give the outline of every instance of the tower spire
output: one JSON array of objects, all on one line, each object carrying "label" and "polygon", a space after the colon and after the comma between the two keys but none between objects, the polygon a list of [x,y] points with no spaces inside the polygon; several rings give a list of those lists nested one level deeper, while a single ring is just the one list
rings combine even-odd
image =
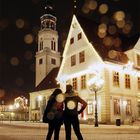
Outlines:
[{"label": "tower spire", "polygon": [[44,1],[45,3],[45,11],[44,15],[40,18],[41,20],[41,29],[47,29],[56,30],[56,20],[58,19],[56,19],[54,11],[52,5],[52,0],[46,0]]}]

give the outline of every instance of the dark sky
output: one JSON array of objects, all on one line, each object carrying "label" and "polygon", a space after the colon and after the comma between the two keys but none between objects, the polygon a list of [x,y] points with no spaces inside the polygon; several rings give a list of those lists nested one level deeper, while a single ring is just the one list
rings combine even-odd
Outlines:
[{"label": "dark sky", "polygon": [[[35,71],[34,67],[35,61],[35,52],[37,49],[37,32],[40,27],[40,17],[44,12],[44,8],[45,0],[0,0],[0,89],[12,90],[29,91],[34,88],[35,80]],[[128,22],[131,27],[131,31],[128,33],[124,33],[120,28],[118,32],[124,36],[128,36],[133,38],[134,36],[139,34],[140,28],[140,1],[138,0],[97,0],[96,6],[91,4],[95,4],[95,0],[77,0],[77,15],[84,17],[89,20],[90,20],[99,24],[102,22],[103,17],[106,17],[103,19],[109,19],[108,24],[114,25],[115,23],[111,18],[113,14],[117,11],[121,10],[125,13],[126,23]],[[60,51],[64,40],[66,39],[73,11],[73,0],[53,0],[53,4],[57,19],[57,29],[59,33]],[[99,7],[103,4],[107,4],[108,8],[108,12],[102,15],[99,11]]]}]

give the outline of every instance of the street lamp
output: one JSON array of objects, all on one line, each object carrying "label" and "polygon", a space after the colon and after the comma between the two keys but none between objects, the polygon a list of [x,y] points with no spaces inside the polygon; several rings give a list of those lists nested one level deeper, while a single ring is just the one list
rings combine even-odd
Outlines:
[{"label": "street lamp", "polygon": [[98,127],[98,118],[97,105],[97,92],[103,87],[104,81],[103,79],[99,78],[92,78],[94,79],[90,79],[88,82],[89,88],[93,93],[94,90],[95,96],[95,127]]}]

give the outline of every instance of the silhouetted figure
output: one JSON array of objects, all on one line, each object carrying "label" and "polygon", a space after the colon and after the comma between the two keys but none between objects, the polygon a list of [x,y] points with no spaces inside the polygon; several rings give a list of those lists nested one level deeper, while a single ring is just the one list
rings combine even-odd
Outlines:
[{"label": "silhouetted figure", "polygon": [[[76,94],[73,90],[71,85],[67,85],[66,88],[65,99],[64,104],[65,102],[64,118],[64,122],[66,134],[66,140],[71,140],[71,126],[73,126],[74,131],[78,139],[79,140],[83,140],[83,138],[81,134],[80,129],[79,123],[78,114],[82,113],[85,108],[86,108],[87,104],[86,102],[77,95]],[[82,104],[81,105],[81,108],[78,112],[78,103]]]},{"label": "silhouetted figure", "polygon": [[43,117],[43,122],[48,123],[48,133],[46,139],[47,140],[51,140],[51,138],[54,131],[54,140],[59,140],[59,134],[61,126],[63,122],[63,105],[64,97],[61,90],[59,89],[55,89],[51,96],[50,97],[48,101],[48,103],[45,110]]}]

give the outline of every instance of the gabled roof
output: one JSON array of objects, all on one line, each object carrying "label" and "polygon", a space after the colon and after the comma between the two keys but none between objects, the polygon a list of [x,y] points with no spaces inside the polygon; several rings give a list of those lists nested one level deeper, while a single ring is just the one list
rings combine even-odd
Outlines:
[{"label": "gabled roof", "polygon": [[140,36],[135,46],[134,45],[134,49],[139,50],[140,50]]},{"label": "gabled roof", "polygon": [[57,67],[58,68],[53,68],[49,73],[40,83],[37,87],[36,86],[33,92],[35,91],[39,91],[43,90],[50,89],[58,87],[56,79],[56,77],[58,73],[59,68]]},{"label": "gabled roof", "polygon": [[[90,49],[90,54],[94,54],[95,55],[90,55],[88,56],[91,61],[90,60],[87,64],[87,66],[93,64],[93,63],[92,59],[93,60],[98,63],[103,63],[102,57],[101,59],[99,52],[98,54],[91,42],[89,42],[89,40],[82,27],[81,26],[80,22],[78,21],[76,16],[74,14],[73,16],[70,27],[67,38],[63,54],[63,58],[59,72],[57,76],[57,80],[59,81],[60,79],[63,80],[63,78],[62,78],[64,76],[64,77],[65,80],[67,76],[65,76],[64,75],[66,74],[67,75],[71,71],[67,70],[65,71],[66,73],[64,74],[63,70],[67,67],[65,66],[67,62],[66,62],[68,57],[73,55],[73,52],[77,52],[82,49],[86,49],[84,48],[86,46],[89,51]],[[73,36],[74,38],[76,33],[76,35],[80,32],[82,34],[82,38],[80,43],[83,45],[79,45],[76,41],[74,45],[80,46],[78,47],[70,47],[70,41]],[[85,68],[83,67],[82,69],[83,71],[88,68]],[[60,76],[62,73],[63,76]],[[72,43],[71,45],[73,45]]]}]

